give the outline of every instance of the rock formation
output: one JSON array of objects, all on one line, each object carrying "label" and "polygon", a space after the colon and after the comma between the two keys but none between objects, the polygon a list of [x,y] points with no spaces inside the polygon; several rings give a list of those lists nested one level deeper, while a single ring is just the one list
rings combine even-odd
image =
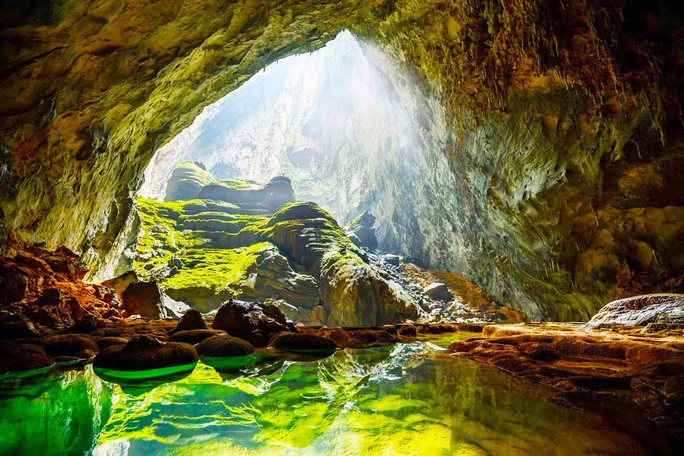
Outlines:
[{"label": "rock formation", "polygon": [[203,187],[215,182],[215,178],[209,173],[206,170],[202,164],[194,162],[183,162],[176,167],[173,172],[167,186],[165,201],[190,200],[198,198],[200,192]]},{"label": "rock formation", "polygon": [[378,248],[378,242],[374,226],[376,218],[370,212],[366,211],[353,220],[344,230],[359,247],[363,247],[372,252]]},{"label": "rock formation", "polygon": [[[4,231],[12,229],[31,242],[45,242],[50,250],[62,245],[83,253],[90,266],[103,265],[132,209],[130,197],[154,151],[190,123],[202,107],[228,93],[276,58],[318,48],[345,28],[377,44],[424,79],[424,90],[447,112],[449,134],[433,158],[440,171],[424,178],[419,202],[408,192],[395,192],[396,210],[387,215],[399,226],[393,248],[435,267],[458,271],[480,284],[499,301],[505,301],[535,319],[587,319],[608,300],[642,292],[681,290],[682,182],[676,172],[682,166],[680,108],[682,103],[681,17],[677,2],[628,2],[523,0],[520,4],[473,0],[449,4],[439,1],[301,1],[289,2],[243,0],[230,3],[209,0],[196,9],[170,1],[132,1],[125,5],[101,0],[85,3],[22,2],[2,24],[0,130],[0,211]],[[430,220],[398,209],[403,205],[440,215]]]}]

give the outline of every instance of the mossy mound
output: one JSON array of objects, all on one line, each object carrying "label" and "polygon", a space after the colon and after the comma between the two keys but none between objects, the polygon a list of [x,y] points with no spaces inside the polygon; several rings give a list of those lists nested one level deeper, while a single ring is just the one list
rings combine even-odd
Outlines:
[{"label": "mossy mound", "polygon": [[187,161],[179,164],[173,171],[168,183],[165,199],[166,201],[189,200],[197,199],[201,189],[205,186],[215,182],[214,176],[207,172],[204,166],[199,163]]}]

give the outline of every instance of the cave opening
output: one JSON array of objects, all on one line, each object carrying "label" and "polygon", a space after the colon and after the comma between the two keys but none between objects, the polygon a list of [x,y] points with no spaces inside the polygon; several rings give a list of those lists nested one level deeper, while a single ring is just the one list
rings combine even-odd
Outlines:
[{"label": "cave opening", "polygon": [[[517,319],[514,312],[503,313],[473,284],[457,274],[427,269],[405,240],[420,237],[425,227],[414,221],[429,220],[424,194],[430,192],[429,177],[449,175],[446,161],[437,159],[452,137],[442,109],[426,82],[370,41],[360,40],[346,30],[315,52],[287,57],[270,64],[228,95],[205,108],[192,124],[158,150],[148,165],[135,205],[140,221],[132,227],[127,254],[121,256],[115,276],[132,270],[139,280],[158,282],[167,310],[178,316],[190,308],[206,313],[214,312],[227,298],[274,301],[294,322],[310,324],[368,325],[415,318],[455,322],[492,315]],[[278,232],[264,232],[260,224],[274,224],[268,218],[303,219],[305,228],[296,234],[305,241],[283,241]],[[347,290],[362,286],[341,278],[356,260],[368,267],[364,280],[384,290]],[[355,249],[327,275],[320,272],[339,244]],[[313,221],[325,216],[336,230],[333,237]],[[344,284],[341,290],[328,289],[338,280]],[[352,300],[353,313],[344,308]],[[289,210],[298,215],[281,215]]]},{"label": "cave opening", "polygon": [[285,176],[290,179],[297,200],[315,202],[328,211],[343,225],[367,210],[377,217],[375,225],[379,245],[382,250],[413,256],[411,247],[396,232],[404,228],[418,232],[420,227],[403,227],[400,214],[413,210],[413,219],[419,219],[422,208],[410,198],[403,198],[403,203],[411,206],[402,211],[392,202],[401,200],[405,187],[421,187],[427,176],[435,172],[430,162],[451,138],[443,109],[435,109],[441,102],[428,90],[427,82],[369,40],[361,40],[345,29],[318,51],[282,58],[267,66],[235,90],[204,109],[190,125],[157,151],[147,167],[138,196],[162,200],[168,197],[167,184],[175,167],[186,160],[198,163],[217,179],[244,179],[263,184],[275,176]]}]

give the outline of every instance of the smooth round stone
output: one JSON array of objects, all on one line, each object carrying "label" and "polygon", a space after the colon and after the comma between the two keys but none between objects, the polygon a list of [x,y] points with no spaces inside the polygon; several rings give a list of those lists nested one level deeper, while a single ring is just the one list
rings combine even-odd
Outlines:
[{"label": "smooth round stone", "polygon": [[334,341],[324,337],[311,334],[293,333],[280,333],[273,338],[270,344],[271,346],[280,350],[301,354],[325,356],[330,356],[336,351],[337,347]]},{"label": "smooth round stone", "polygon": [[197,352],[192,345],[179,342],[163,342],[152,336],[136,336],[125,345],[116,345],[108,347],[99,353],[94,362],[94,367],[97,373],[109,377],[123,379],[142,379],[159,377],[176,374],[193,370],[198,360]]}]

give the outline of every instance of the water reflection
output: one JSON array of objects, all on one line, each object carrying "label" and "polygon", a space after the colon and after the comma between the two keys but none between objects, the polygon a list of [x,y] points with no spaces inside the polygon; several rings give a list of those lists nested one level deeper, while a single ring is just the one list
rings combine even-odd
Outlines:
[{"label": "water reflection", "polygon": [[4,415],[0,427],[3,444],[1,448],[15,454],[150,454],[417,454],[507,455],[650,454],[628,436],[614,429],[598,417],[564,410],[546,402],[551,392],[545,388],[518,380],[487,366],[452,357],[430,343],[419,342],[382,348],[337,351],[331,358],[302,362],[270,355],[238,372],[221,372],[201,362],[189,376],[135,391],[99,379],[88,369],[45,380],[28,389],[7,394],[0,399]]}]

